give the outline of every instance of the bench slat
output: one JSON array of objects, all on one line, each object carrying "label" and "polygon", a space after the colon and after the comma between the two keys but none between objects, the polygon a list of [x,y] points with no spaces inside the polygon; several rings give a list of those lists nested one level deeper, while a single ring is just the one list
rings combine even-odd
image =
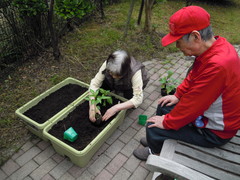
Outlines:
[{"label": "bench slat", "polygon": [[176,140],[172,140],[170,139],[166,141],[164,141],[164,144],[161,151],[160,156],[162,157],[166,157],[168,159],[172,159],[175,152],[175,147],[176,147],[178,142]]},{"label": "bench slat", "polygon": [[240,131],[239,129],[236,135],[236,136],[240,136]]},{"label": "bench slat", "polygon": [[237,145],[233,143],[230,142],[228,143],[227,144],[220,147],[218,148],[223,149],[229,151],[233,152],[231,153],[239,154],[240,156],[240,145]]},{"label": "bench slat", "polygon": [[[184,146],[190,147],[192,149],[197,149],[195,150],[199,151],[215,156],[224,160],[235,162],[235,163],[240,164],[239,155],[238,150],[240,153],[240,146],[238,147],[236,147],[236,145],[229,144],[229,143],[223,147],[223,146],[219,148],[206,148],[190,144],[182,142],[179,142],[179,145]],[[230,146],[232,147],[232,151],[230,153],[228,149],[228,148],[225,147]]]},{"label": "bench slat", "polygon": [[205,180],[211,180],[213,179],[201,173],[195,171],[190,168],[187,167],[175,162],[165,158],[161,157],[162,156],[149,155],[148,159],[146,163],[149,169],[153,171],[159,171],[166,175],[179,179],[183,179],[200,180],[198,179]]},{"label": "bench slat", "polygon": [[[178,157],[182,157],[182,156],[186,157],[186,156],[201,162],[203,164],[208,164],[214,167],[234,173],[240,175],[240,164],[232,162],[222,159],[219,157],[212,156],[211,154],[207,154],[207,152],[203,152],[196,149],[190,148],[192,147],[185,146],[181,144],[178,144],[176,147],[175,154],[181,154],[181,156],[176,156]],[[177,161],[174,159],[173,159],[173,160]],[[207,147],[206,150],[208,149]],[[183,164],[186,165],[188,164]],[[175,156],[174,157],[175,159]]]},{"label": "bench slat", "polygon": [[[175,154],[173,161],[178,162],[178,163],[186,166],[195,170],[211,177],[215,179],[233,180],[239,180],[240,176],[227,172],[221,169],[219,169],[195,160],[185,156],[178,157],[180,156],[177,154]],[[218,165],[221,166],[221,164]]]},{"label": "bench slat", "polygon": [[240,137],[235,136],[235,138],[234,136],[231,140],[231,142],[236,144],[239,145],[240,145]]}]

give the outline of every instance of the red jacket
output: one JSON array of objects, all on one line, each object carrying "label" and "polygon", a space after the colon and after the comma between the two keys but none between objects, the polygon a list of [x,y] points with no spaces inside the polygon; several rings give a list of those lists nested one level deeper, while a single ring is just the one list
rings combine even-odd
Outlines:
[{"label": "red jacket", "polygon": [[192,70],[184,80],[178,87],[175,96],[181,100],[170,113],[166,115],[163,122],[163,126],[167,129],[174,129],[176,130],[194,121],[200,115],[204,115],[205,128],[207,128],[220,137],[224,139],[230,138],[234,136],[240,128],[240,60],[235,48],[222,37],[216,37],[217,39],[211,47],[206,51],[195,59],[194,65]]}]

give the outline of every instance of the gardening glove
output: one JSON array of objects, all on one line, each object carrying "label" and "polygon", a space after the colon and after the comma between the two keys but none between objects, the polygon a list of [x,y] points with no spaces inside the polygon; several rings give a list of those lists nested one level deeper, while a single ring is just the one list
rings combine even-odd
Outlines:
[{"label": "gardening glove", "polygon": [[95,105],[91,106],[90,105],[89,112],[89,117],[90,121],[95,122],[96,120],[95,116],[96,114],[97,113],[101,115],[101,113],[98,108],[95,107]]},{"label": "gardening glove", "polygon": [[102,118],[103,121],[106,121],[115,114],[119,111],[117,107],[116,106],[116,105],[108,109]]}]

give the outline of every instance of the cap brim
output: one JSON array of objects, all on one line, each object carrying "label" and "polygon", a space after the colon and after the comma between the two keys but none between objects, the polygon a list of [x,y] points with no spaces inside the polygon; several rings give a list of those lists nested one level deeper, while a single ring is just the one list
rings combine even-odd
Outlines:
[{"label": "cap brim", "polygon": [[168,34],[162,38],[161,42],[162,44],[162,46],[166,46],[176,41],[185,35],[174,36],[169,33],[170,34]]}]

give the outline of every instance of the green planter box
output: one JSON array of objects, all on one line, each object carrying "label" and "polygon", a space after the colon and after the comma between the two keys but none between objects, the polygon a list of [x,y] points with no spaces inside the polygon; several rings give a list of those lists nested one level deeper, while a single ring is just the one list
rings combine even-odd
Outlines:
[{"label": "green planter box", "polygon": [[15,111],[16,115],[22,119],[25,123],[30,131],[44,140],[47,141],[47,140],[43,135],[43,130],[46,126],[63,113],[69,109],[73,106],[81,99],[87,95],[88,91],[87,91],[81,95],[75,100],[67,106],[53,116],[43,123],[41,123],[41,124],[23,114],[27,111],[36,105],[45,98],[54,92],[65,86],[69,84],[74,84],[79,85],[88,89],[89,87],[89,85],[85,83],[70,77],[64,80],[46,91],[30,101]]},{"label": "green planter box", "polygon": [[[92,157],[96,152],[104,143],[116,129],[123,121],[125,117],[126,111],[127,110],[124,110],[120,111],[116,117],[96,136],[83,150],[79,151],[65,143],[49,133],[52,127],[60,121],[67,117],[69,113],[73,111],[77,106],[85,101],[86,100],[80,100],[76,106],[71,108],[68,112],[66,112],[57,118],[54,122],[50,124],[45,128],[44,127],[43,133],[45,137],[46,138],[50,140],[54,148],[57,153],[63,156],[67,156],[72,162],[78,166],[82,167],[86,166]],[[118,100],[126,101],[126,99],[119,96],[111,93],[111,95],[116,96]]]}]

